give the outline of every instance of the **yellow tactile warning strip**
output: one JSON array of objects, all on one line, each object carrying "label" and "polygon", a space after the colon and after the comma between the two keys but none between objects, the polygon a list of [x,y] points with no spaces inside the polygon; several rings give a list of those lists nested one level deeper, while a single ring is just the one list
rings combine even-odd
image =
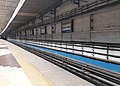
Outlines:
[{"label": "yellow tactile warning strip", "polygon": [[8,46],[8,47],[11,51],[13,55],[21,66],[24,71],[29,78],[33,84],[35,86],[55,86],[52,81],[49,80],[35,68],[24,59],[22,58],[21,57],[20,53],[17,53],[15,48],[13,46],[12,48]]}]

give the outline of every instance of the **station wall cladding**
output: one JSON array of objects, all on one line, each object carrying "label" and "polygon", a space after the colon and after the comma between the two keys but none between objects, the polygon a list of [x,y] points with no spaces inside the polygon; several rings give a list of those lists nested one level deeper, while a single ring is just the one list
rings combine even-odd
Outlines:
[{"label": "station wall cladding", "polygon": [[[44,40],[57,40],[74,41],[78,41],[93,42],[97,42],[114,43],[120,43],[120,8],[120,4],[116,4],[118,5],[114,5],[106,6],[101,8],[101,6],[99,9],[95,9],[89,12],[84,12],[80,14],[74,16],[61,19],[59,21],[55,21],[51,19],[50,22],[34,28],[28,29],[26,29],[28,35],[31,35],[28,37],[27,35],[27,38],[34,38]],[[79,7],[78,6],[78,5],[73,2],[73,0],[68,1],[66,0],[57,8],[56,7],[56,12],[55,14],[56,16],[67,13],[71,10],[75,11],[74,9]],[[92,3],[93,2],[98,1],[96,0],[86,0],[86,2],[82,2],[81,1],[80,6]],[[53,17],[53,13],[52,15],[51,12],[49,12],[44,15],[50,17],[43,17],[43,20],[49,19]],[[14,35],[18,38],[24,36],[25,36],[25,30],[21,30],[22,35]],[[42,20],[38,19],[36,19],[36,22],[34,23],[37,23]],[[32,34],[31,30],[34,29],[33,32],[35,34]],[[72,11],[71,11],[71,15],[72,15]],[[63,15],[62,16],[63,18]],[[42,28],[44,29],[41,29]]]}]

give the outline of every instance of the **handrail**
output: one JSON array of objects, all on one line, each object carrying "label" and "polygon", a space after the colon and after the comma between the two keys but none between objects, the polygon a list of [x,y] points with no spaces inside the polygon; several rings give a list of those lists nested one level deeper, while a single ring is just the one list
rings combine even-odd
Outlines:
[{"label": "handrail", "polygon": [[120,74],[114,73],[104,69],[100,68],[96,66],[91,65],[86,63],[84,63],[80,61],[74,60],[67,57],[60,56],[55,54],[52,54],[46,51],[38,50],[29,46],[29,47],[25,44],[20,43],[16,42],[14,42],[10,41],[13,43],[33,53],[39,56],[44,59],[53,63],[56,65],[57,65],[74,74],[94,84],[100,86],[118,86],[116,85],[120,84]]},{"label": "handrail", "polygon": [[[120,59],[120,55],[112,53],[110,52],[120,52],[120,44],[105,43],[101,43],[93,42],[94,43],[90,42],[79,42],[75,41],[77,42],[73,41],[72,42],[70,41],[63,41],[47,40],[43,40],[45,41],[37,39],[35,41],[34,37],[33,39],[28,39],[28,37],[24,38],[19,40],[23,40],[23,39],[27,41],[30,41],[28,40],[32,41],[33,46],[34,44],[34,42],[39,42],[39,45],[42,47],[46,47],[47,45],[47,48],[51,47],[51,49],[54,48],[57,50],[61,49],[65,49],[67,51],[62,50],[63,52],[67,52],[70,53],[84,56],[89,58],[96,59],[112,63],[119,64],[120,64],[120,61],[112,60],[110,58]],[[96,55],[99,55],[103,56],[103,58],[99,58],[98,56],[96,58]],[[88,53],[91,55],[84,55],[84,53]],[[101,51],[105,51],[103,52],[98,52],[99,50]],[[85,49],[87,48],[90,48],[90,50]],[[72,52],[69,52],[69,50],[72,50]],[[98,51],[95,50],[98,49]],[[76,52],[81,52],[79,53],[78,53]],[[71,46],[73,47],[68,47]],[[81,53],[82,53],[83,54],[79,54]],[[60,46],[57,46],[58,45]],[[62,46],[63,45],[65,46]],[[75,48],[76,47],[78,48]],[[82,49],[79,49],[80,48]]]}]

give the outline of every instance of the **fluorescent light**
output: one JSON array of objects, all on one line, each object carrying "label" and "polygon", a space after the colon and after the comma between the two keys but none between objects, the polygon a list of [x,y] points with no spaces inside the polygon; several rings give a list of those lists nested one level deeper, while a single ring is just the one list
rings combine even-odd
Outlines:
[{"label": "fluorescent light", "polygon": [[19,11],[22,7],[26,0],[20,0],[12,16],[4,29],[0,34],[0,36],[3,32],[4,33],[11,23],[16,16]]}]

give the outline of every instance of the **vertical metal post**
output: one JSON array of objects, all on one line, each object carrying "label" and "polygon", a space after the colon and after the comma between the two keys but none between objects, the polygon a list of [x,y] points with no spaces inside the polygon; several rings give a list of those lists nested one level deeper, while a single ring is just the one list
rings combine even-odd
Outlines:
[{"label": "vertical metal post", "polygon": [[82,44],[81,48],[82,46],[82,56],[83,54],[83,43],[80,44]]},{"label": "vertical metal post", "polygon": [[61,45],[61,52],[62,50],[62,41],[60,45]]},{"label": "vertical metal post", "polygon": [[74,44],[72,44],[73,54],[74,52]]},{"label": "vertical metal post", "polygon": [[94,58],[94,45],[93,43],[92,48],[93,53],[92,54]]},{"label": "vertical metal post", "polygon": [[66,52],[67,50],[67,41],[66,43]]},{"label": "vertical metal post", "polygon": [[51,16],[52,14],[51,23],[51,27],[52,37],[52,41],[53,39],[53,34],[55,34],[56,30],[56,9],[55,7],[52,11],[51,9]]},{"label": "vertical metal post", "polygon": [[74,30],[74,20],[72,18],[71,23],[71,34],[70,32],[71,37],[71,41],[73,41],[73,36],[72,38],[73,35],[72,34]]},{"label": "vertical metal post", "polygon": [[94,25],[93,14],[90,14],[90,38],[89,39],[91,43],[91,37],[92,33],[91,33],[93,30]]},{"label": "vertical metal post", "polygon": [[106,57],[108,61],[109,59],[109,44],[107,44],[107,57]]},{"label": "vertical metal post", "polygon": [[63,41],[63,33],[62,28],[63,30],[62,26],[63,28],[63,22],[61,20],[61,41]]}]

